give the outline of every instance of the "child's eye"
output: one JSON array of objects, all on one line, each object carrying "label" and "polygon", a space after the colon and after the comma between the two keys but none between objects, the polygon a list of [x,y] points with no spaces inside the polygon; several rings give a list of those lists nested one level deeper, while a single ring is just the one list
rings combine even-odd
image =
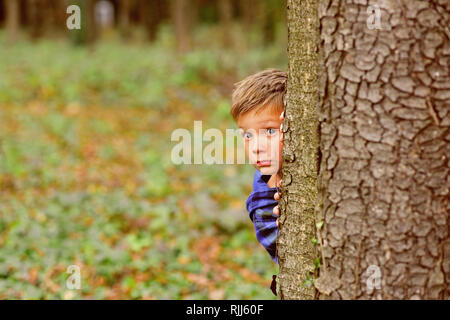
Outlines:
[{"label": "child's eye", "polygon": [[244,139],[248,140],[251,139],[252,135],[251,133],[247,132],[243,133],[243,135]]},{"label": "child's eye", "polygon": [[266,130],[266,134],[270,136],[270,135],[274,135],[275,134],[277,130],[273,128],[269,128],[267,129]]}]

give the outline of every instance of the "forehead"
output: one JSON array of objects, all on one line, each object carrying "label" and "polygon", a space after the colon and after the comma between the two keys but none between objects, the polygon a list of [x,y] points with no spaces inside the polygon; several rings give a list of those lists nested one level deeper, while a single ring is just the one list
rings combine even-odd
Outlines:
[{"label": "forehead", "polygon": [[248,112],[240,116],[237,121],[239,128],[257,128],[265,125],[271,123],[277,123],[281,122],[279,118],[280,115],[273,111],[269,109],[263,109],[258,111],[254,110]]}]

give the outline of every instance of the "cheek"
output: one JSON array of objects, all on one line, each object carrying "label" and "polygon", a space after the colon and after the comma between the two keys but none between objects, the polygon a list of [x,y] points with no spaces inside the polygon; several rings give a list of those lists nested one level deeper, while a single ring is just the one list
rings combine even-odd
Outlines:
[{"label": "cheek", "polygon": [[250,147],[249,142],[244,140],[243,143],[246,156],[248,157],[250,156],[249,151],[250,151]]},{"label": "cheek", "polygon": [[282,161],[282,157],[283,143],[282,141],[281,141],[279,142],[278,155],[279,162],[281,165]]},{"label": "cheek", "polygon": [[282,142],[281,142],[278,140],[271,142],[271,148],[273,156],[281,154],[282,148],[283,147]]}]

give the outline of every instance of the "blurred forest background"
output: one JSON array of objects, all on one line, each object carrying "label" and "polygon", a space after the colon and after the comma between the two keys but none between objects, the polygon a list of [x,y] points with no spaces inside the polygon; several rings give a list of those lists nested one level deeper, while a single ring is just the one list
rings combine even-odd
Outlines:
[{"label": "blurred forest background", "polygon": [[[252,73],[267,68],[286,69],[287,35],[285,17],[285,0],[125,0],[103,1],[0,0],[0,299],[276,299],[268,288],[277,267],[257,240],[244,203],[251,190],[254,168],[250,165],[173,165],[170,158],[172,143],[169,139],[174,128],[185,128],[193,132],[193,120],[203,120],[203,130],[210,128],[237,128],[229,114],[231,92],[233,83]],[[67,6],[72,4],[78,4],[82,10],[82,30],[67,30]],[[69,265],[78,265],[81,269],[81,290],[71,290],[66,287]]]}]

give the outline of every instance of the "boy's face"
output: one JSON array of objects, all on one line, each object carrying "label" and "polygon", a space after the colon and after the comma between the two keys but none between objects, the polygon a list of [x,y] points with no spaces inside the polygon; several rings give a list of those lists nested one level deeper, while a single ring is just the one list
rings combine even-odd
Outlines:
[{"label": "boy's face", "polygon": [[282,150],[283,144],[280,140],[280,126],[282,122],[279,114],[267,107],[258,111],[252,110],[238,117],[237,123],[244,142],[245,151],[250,163],[264,175],[271,175],[275,174],[281,169],[282,159]]}]

